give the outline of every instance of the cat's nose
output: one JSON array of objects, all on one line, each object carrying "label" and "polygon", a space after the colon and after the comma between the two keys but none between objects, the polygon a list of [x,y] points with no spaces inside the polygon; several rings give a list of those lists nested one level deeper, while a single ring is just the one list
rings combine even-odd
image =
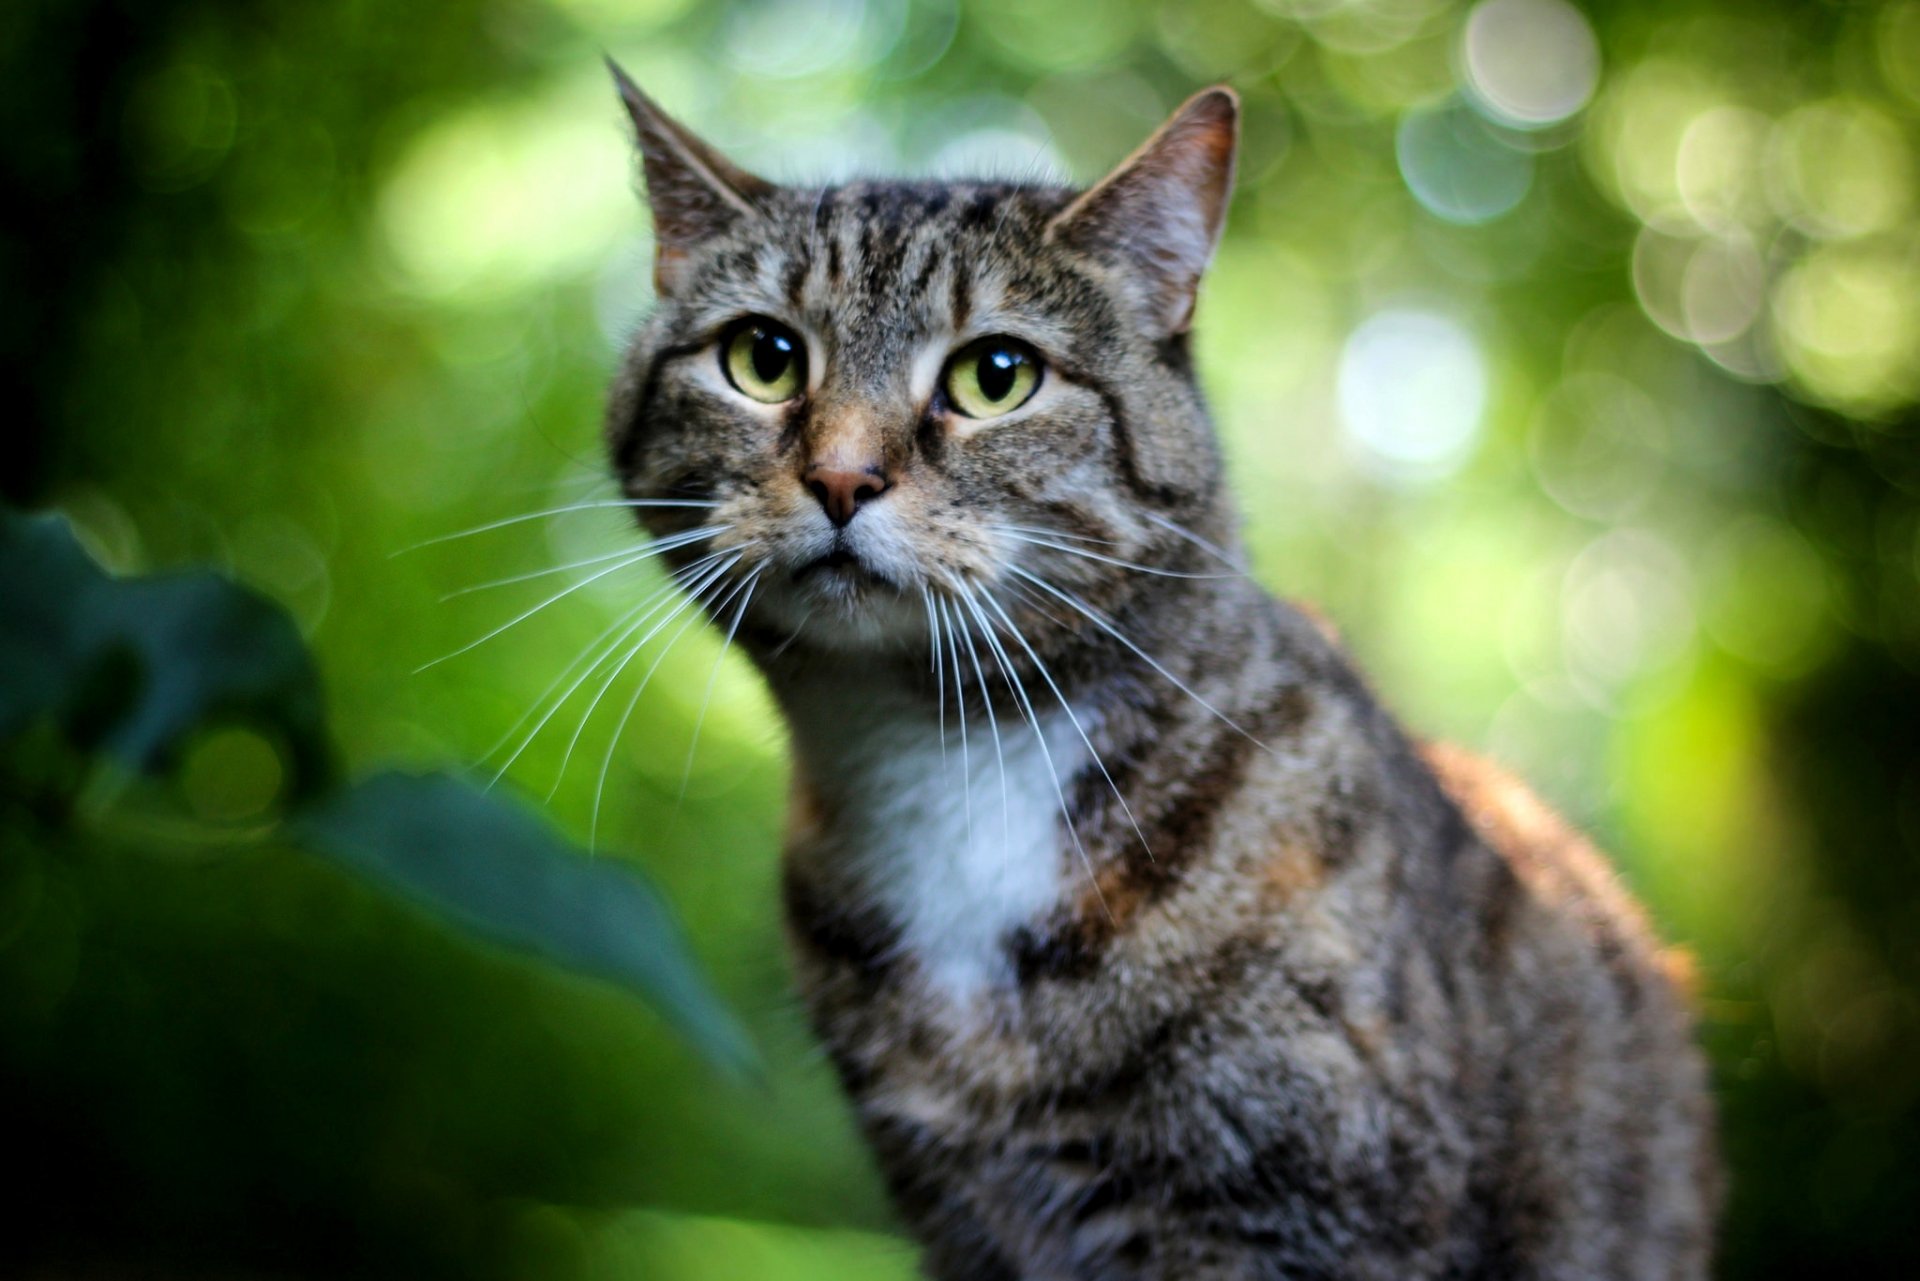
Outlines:
[{"label": "cat's nose", "polygon": [[837,468],[816,464],[808,468],[803,483],[819,502],[835,527],[844,527],[851,522],[860,507],[886,490],[890,482],[886,475],[877,468],[851,469]]}]

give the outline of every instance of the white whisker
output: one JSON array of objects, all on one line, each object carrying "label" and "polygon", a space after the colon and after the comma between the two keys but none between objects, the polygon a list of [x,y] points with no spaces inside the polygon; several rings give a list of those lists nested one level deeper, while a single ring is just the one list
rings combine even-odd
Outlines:
[{"label": "white whisker", "polygon": [[1017,542],[1051,549],[1065,554],[1156,576],[1183,579],[1218,579],[1239,577],[1238,573],[1196,572],[1175,571],[1147,565],[1008,530],[1003,527],[998,531]]},{"label": "white whisker", "polygon": [[1117,547],[1123,545],[1116,541],[1052,528],[1012,524],[990,523],[987,527],[996,531],[1028,534],[1077,542],[1086,542],[1109,547]]},{"label": "white whisker", "polygon": [[785,653],[793,644],[797,642],[801,633],[814,614],[814,610],[810,607],[801,617],[787,637],[768,654],[769,660],[776,659]]},{"label": "white whisker", "polygon": [[1011,845],[1009,796],[1003,745],[990,690],[972,638],[971,624],[955,607],[949,614],[950,622],[957,622],[961,639],[965,642],[970,663],[975,675],[987,716],[994,748],[1000,786],[1003,835],[1003,851]]},{"label": "white whisker", "polygon": [[711,501],[648,499],[612,499],[570,504],[500,519],[467,529],[433,537],[389,553],[389,559],[425,548],[526,522],[579,511],[618,508],[691,508],[711,509],[719,504]]},{"label": "white whisker", "polygon": [[1019,582],[1010,582],[1006,584],[1032,610],[1052,625],[1065,631],[1072,632],[1078,627],[1077,623],[1055,612],[1054,602],[1042,597],[1024,584]]},{"label": "white whisker", "polygon": [[1036,669],[1052,692],[1104,778],[1146,853],[1149,861],[1153,861],[1153,853],[1136,818],[1072,707],[1045,664],[1017,627],[1002,605],[991,593],[982,591],[982,596],[1034,664]]},{"label": "white whisker", "polygon": [[738,564],[744,553],[734,552],[731,558],[706,570],[697,584],[689,582],[683,585],[687,595],[629,649],[626,655],[611,669],[590,701],[563,753],[563,758],[546,798],[550,802],[562,784],[573,753],[597,706],[635,656],[676,617],[697,600],[708,587]]},{"label": "white whisker", "polygon": [[[632,546],[563,565],[551,566],[460,588],[447,593],[439,599],[442,603],[473,593],[562,573],[634,554]],[[730,529],[730,524],[700,528],[655,540],[647,545],[645,556],[656,556],[668,551],[715,536]]]},{"label": "white whisker", "polygon": [[613,634],[671,589],[670,585],[650,596],[617,618],[585,646],[487,750],[472,762],[474,769],[482,766],[510,742],[526,722],[532,718],[566,679],[597,650],[605,648],[592,662],[588,670],[596,668],[619,643]]},{"label": "white whisker", "polygon": [[963,776],[963,802],[968,843],[971,848],[973,829],[971,798],[971,771],[964,689],[957,651],[953,645],[951,631],[952,626],[944,599],[939,609],[948,631],[947,651],[951,658],[956,698],[956,718],[958,722]]},{"label": "white whisker", "polygon": [[635,709],[655,673],[683,635],[699,620],[699,613],[694,613],[688,617],[660,649],[632,694],[608,742],[596,783],[590,819],[589,852],[597,849],[597,829],[605,785],[614,754]]},{"label": "white whisker", "polygon": [[465,654],[577,591],[608,575],[648,559],[651,553],[641,549],[630,557],[577,581],[473,641],[414,669],[416,675],[451,659]]},{"label": "white whisker", "polygon": [[924,583],[920,589],[927,615],[932,669],[936,679],[936,703],[939,728],[939,738],[943,769],[946,757],[945,705],[944,690],[944,669],[941,659],[941,634],[935,615],[932,594]]},{"label": "white whisker", "polygon": [[1208,552],[1241,576],[1245,576],[1249,572],[1244,564],[1214,543],[1189,530],[1171,519],[1160,514],[1149,512],[1146,518]]},{"label": "white whisker", "polygon": [[1091,860],[1073,823],[1071,809],[1038,716],[1006,652],[997,639],[972,590],[962,582],[959,586],[963,599],[980,623],[983,637],[1000,664],[1002,674],[1033,731],[1043,759],[1047,764],[1062,816],[1089,883],[1109,920],[1114,919],[1093,870]]},{"label": "white whisker", "polygon": [[[531,729],[512,753],[494,773],[486,785],[489,789],[497,783],[599,666],[620,649],[621,645],[655,613],[664,606],[676,587],[685,588],[687,583],[677,575],[675,580],[652,595],[642,605],[645,611],[583,671]],[[698,576],[698,572],[727,554],[723,552],[713,554],[689,565],[680,573]]]},{"label": "white whisker", "polygon": [[726,596],[717,601],[713,608],[717,613],[736,592],[743,592],[710,673],[690,741],[677,801],[683,801],[689,781],[701,730],[721,665],[732,643],[749,604],[759,575],[765,567],[764,562]]},{"label": "white whisker", "polygon": [[1096,610],[1018,566],[1008,566],[1010,572],[1030,582],[1075,610],[1123,645],[1206,711],[1262,749],[1272,752],[1266,744],[1202,698],[1163,665],[1144,651]]}]

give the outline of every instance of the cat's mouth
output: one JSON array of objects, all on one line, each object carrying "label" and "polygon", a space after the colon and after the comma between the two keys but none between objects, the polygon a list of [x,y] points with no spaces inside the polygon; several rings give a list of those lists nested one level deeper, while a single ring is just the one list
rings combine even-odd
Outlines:
[{"label": "cat's mouth", "polygon": [[826,551],[792,570],[791,581],[819,602],[837,604],[843,607],[864,606],[874,602],[877,597],[898,596],[906,590],[883,559],[864,554],[844,532],[836,536]]},{"label": "cat's mouth", "polygon": [[802,565],[793,571],[792,578],[797,583],[820,575],[839,586],[892,586],[888,580],[868,566],[858,554],[843,544],[837,543],[830,551]]}]

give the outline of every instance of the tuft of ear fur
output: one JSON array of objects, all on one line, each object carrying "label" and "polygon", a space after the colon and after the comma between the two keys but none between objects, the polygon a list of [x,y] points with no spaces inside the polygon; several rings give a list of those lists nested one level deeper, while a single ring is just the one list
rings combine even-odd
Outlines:
[{"label": "tuft of ear fur", "polygon": [[1111,173],[1052,219],[1046,234],[1083,253],[1119,264],[1142,288],[1153,321],[1168,334],[1184,333],[1190,326],[1197,288],[1221,234],[1232,184],[1239,120],[1238,96],[1227,86],[1215,86],[1191,96],[1146,142]]},{"label": "tuft of ear fur", "polygon": [[705,240],[737,225],[741,221],[761,218],[760,202],[774,190],[773,185],[735,166],[659,108],[610,57],[607,66],[634,127],[655,234],[655,287],[662,293],[671,293],[680,283],[689,252]]}]

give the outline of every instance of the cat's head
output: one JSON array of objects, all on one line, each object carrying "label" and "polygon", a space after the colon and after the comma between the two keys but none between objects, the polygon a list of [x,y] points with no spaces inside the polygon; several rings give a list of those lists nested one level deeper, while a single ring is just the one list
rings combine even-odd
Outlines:
[{"label": "cat's head", "polygon": [[998,182],[862,182],[824,188],[777,186],[740,170],[661,111],[615,69],[621,93],[637,131],[656,240],[656,308],[632,347],[610,404],[609,442],[616,474],[631,499],[689,503],[640,509],[655,535],[686,534],[672,558],[723,624],[743,602],[750,629],[802,633],[801,644],[840,651],[926,645],[929,610],[975,617],[1049,600],[1045,587],[1112,609],[1159,571],[1220,570],[1206,543],[1232,537],[1212,431],[1189,365],[1187,335],[1198,285],[1224,222],[1237,138],[1238,101],[1222,87],[1197,94],[1107,178],[1088,190]]}]

